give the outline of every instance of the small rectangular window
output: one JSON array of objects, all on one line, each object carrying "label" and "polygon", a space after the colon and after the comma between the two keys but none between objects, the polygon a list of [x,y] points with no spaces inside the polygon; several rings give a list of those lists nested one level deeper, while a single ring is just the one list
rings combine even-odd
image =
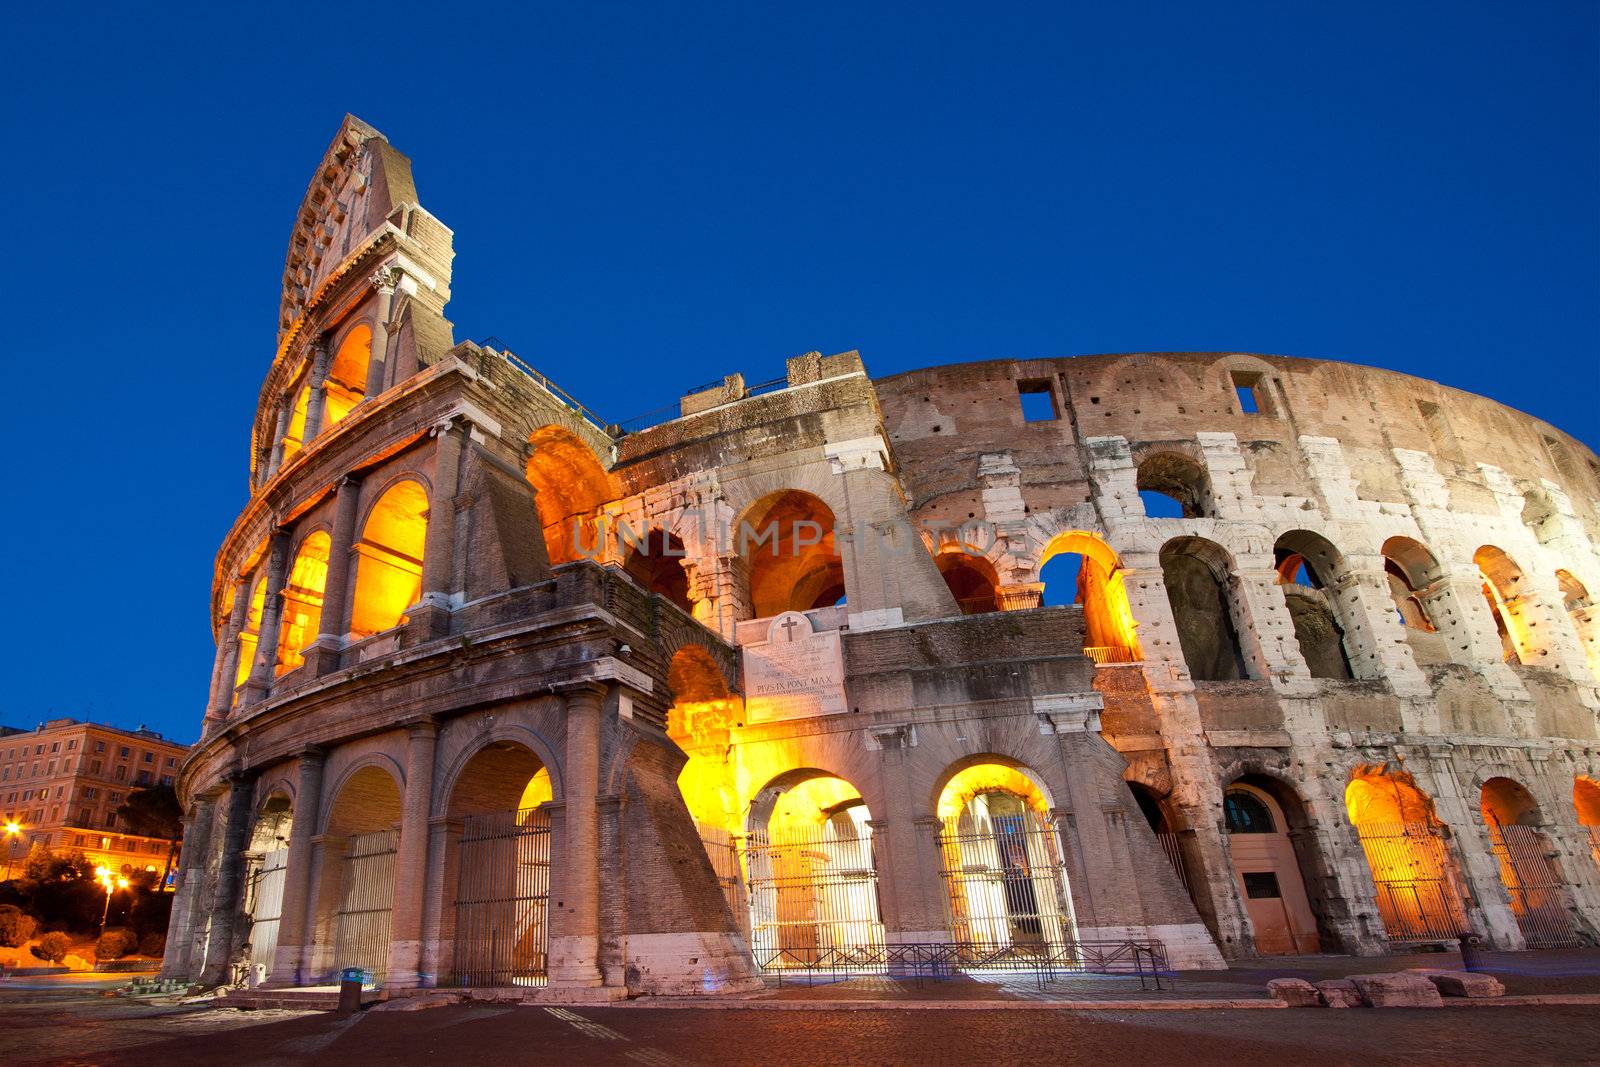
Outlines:
[{"label": "small rectangular window", "polygon": [[1266,899],[1279,898],[1281,894],[1275,872],[1250,872],[1242,875],[1247,897],[1254,899]]},{"label": "small rectangular window", "polygon": [[1262,376],[1257,372],[1233,371],[1230,375],[1241,413],[1248,414],[1265,413],[1268,409],[1264,402],[1263,383]]},{"label": "small rectangular window", "polygon": [[1059,414],[1050,382],[1046,380],[1018,381],[1017,386],[1025,422],[1053,421],[1059,418]]}]

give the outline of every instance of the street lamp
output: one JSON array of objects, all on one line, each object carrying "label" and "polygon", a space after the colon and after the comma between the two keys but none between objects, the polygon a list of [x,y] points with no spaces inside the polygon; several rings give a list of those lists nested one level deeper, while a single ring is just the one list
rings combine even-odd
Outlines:
[{"label": "street lamp", "polygon": [[119,876],[114,877],[109,867],[100,866],[95,869],[96,880],[106,888],[106,900],[100,925],[100,933],[103,937],[109,913],[109,908],[113,892],[117,889],[126,889],[129,885],[128,878]]},{"label": "street lamp", "polygon": [[19,821],[12,819],[4,823],[3,829],[6,846],[6,880],[10,879],[13,873],[16,846],[21,836],[23,827]]}]

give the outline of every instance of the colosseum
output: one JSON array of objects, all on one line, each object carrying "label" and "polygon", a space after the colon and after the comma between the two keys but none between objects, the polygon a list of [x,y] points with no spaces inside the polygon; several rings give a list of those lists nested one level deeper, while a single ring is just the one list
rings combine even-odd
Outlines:
[{"label": "colosseum", "polygon": [[1042,958],[1208,968],[1254,954],[1381,953],[1477,936],[1502,949],[1594,944],[1600,934],[1600,614],[1600,459],[1561,430],[1483,398],[1401,374],[1328,361],[1229,353],[1150,353],[968,362],[872,379],[857,352],[794,356],[781,379],[751,385],[737,370],[640,425],[610,424],[497,342],[457,341],[448,319],[453,233],[421,205],[409,161],[368,124],[346,119],[293,219],[274,356],[253,425],[248,500],[217,553],[211,608],[218,648],[202,735],[179,780],[188,828],[165,975],[276,988],[314,986],[354,967],[387,993],[465,985],[579,999],[740,991],[785,968],[887,969],[937,954],[955,969]]}]

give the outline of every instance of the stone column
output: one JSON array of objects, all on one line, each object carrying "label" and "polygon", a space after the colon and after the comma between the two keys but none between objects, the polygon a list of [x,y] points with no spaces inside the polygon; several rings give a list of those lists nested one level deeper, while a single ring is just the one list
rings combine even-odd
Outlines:
[{"label": "stone column", "polygon": [[347,630],[348,603],[351,567],[354,551],[362,477],[348,474],[338,483],[334,525],[330,540],[329,564],[325,579],[323,609],[320,616],[318,637],[304,653],[306,669],[314,676],[325,675],[338,668]]},{"label": "stone column", "polygon": [[291,546],[291,531],[286,527],[277,527],[270,538],[270,553],[258,643],[254,663],[240,700],[241,706],[257,703],[265,697],[270,690],[275,673],[279,633],[283,603],[283,589],[287,576]]},{"label": "stone column", "polygon": [[217,985],[228,977],[231,958],[235,945],[235,931],[242,906],[243,853],[248,837],[252,820],[254,772],[236,771],[228,776],[229,794],[215,889],[209,903],[210,927],[206,940],[204,962],[198,978],[205,985]]},{"label": "stone column", "polygon": [[436,439],[435,468],[425,537],[421,600],[407,614],[423,641],[449,633],[450,617],[454,605],[455,539],[455,511],[463,438],[470,429],[464,420],[451,418],[433,428]]},{"label": "stone column", "polygon": [[325,338],[320,338],[314,343],[309,382],[309,398],[303,437],[304,444],[308,447],[320,431],[325,415],[326,401],[325,386],[331,362],[331,355]]},{"label": "stone column", "polygon": [[237,679],[237,664],[239,653],[239,636],[243,629],[248,615],[250,595],[250,583],[248,578],[235,579],[233,604],[228,621],[223,628],[219,650],[219,671],[213,687],[206,715],[206,732],[226,718],[231,707]]},{"label": "stone column", "polygon": [[285,440],[288,424],[292,413],[293,397],[283,397],[279,402],[269,460],[266,472],[267,479],[274,475],[282,464]]},{"label": "stone column", "polygon": [[395,864],[395,882],[387,986],[391,989],[407,989],[426,984],[420,977],[424,911],[429,857],[430,815],[438,725],[429,717],[410,724],[408,730],[409,740],[401,824]]},{"label": "stone column", "polygon": [[387,266],[378,269],[370,279],[377,293],[377,299],[373,327],[372,347],[369,356],[368,374],[364,392],[364,399],[372,399],[384,391],[389,334],[388,327],[393,297],[402,273],[395,267]]},{"label": "stone column", "polygon": [[563,808],[563,861],[552,887],[549,975],[552,986],[593,987],[602,984],[598,966],[599,904],[598,852],[599,844],[598,801],[601,735],[601,706],[607,690],[603,683],[582,683],[565,693],[566,733]]},{"label": "stone column", "polygon": [[215,814],[215,798],[201,797],[195,800],[184,819],[185,838],[180,863],[161,974],[162,978],[191,978],[195,944],[204,934],[204,908],[196,906],[205,889],[205,870]]},{"label": "stone column", "polygon": [[285,875],[277,949],[266,984],[273,987],[294,986],[302,983],[312,868],[312,843],[320,816],[320,805],[326,754],[321,748],[309,747],[299,754],[298,774]]},{"label": "stone column", "polygon": [[940,822],[931,812],[919,811],[913,792],[909,749],[915,745],[915,733],[908,724],[870,728],[869,735],[880,750],[879,777],[883,810],[871,812],[873,862],[877,870],[886,940],[893,944],[941,942],[949,938],[939,848]]}]

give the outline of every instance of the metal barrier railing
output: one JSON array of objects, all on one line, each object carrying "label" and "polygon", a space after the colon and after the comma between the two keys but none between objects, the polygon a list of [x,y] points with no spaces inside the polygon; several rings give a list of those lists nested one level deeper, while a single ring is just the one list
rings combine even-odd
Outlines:
[{"label": "metal barrier railing", "polygon": [[828,979],[834,981],[856,976],[883,975],[920,982],[974,973],[1032,976],[1040,989],[1056,978],[1088,974],[1127,975],[1139,978],[1141,990],[1162,990],[1172,977],[1162,941],[1134,940],[1089,940],[1052,943],[1025,943],[947,942],[882,944],[808,949],[789,947],[756,953],[756,966],[782,984],[786,978]]}]

